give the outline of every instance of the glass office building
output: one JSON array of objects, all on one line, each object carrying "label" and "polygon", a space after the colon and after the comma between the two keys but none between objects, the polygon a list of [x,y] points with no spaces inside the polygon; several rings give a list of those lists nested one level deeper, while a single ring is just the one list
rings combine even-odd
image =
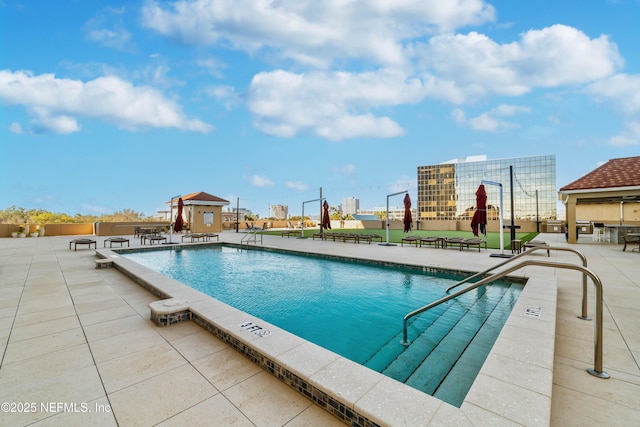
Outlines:
[{"label": "glass office building", "polygon": [[[418,220],[464,220],[472,218],[476,203],[475,193],[483,180],[501,184],[503,189],[503,217],[505,221],[511,219],[511,181],[513,181],[513,198],[515,219],[536,221],[536,215],[541,220],[557,219],[556,203],[557,199],[556,178],[556,166],[555,155],[486,160],[485,155],[459,160],[458,159],[436,165],[418,167]],[[500,214],[500,186],[484,183],[487,194],[487,214],[489,219],[498,219]]]}]

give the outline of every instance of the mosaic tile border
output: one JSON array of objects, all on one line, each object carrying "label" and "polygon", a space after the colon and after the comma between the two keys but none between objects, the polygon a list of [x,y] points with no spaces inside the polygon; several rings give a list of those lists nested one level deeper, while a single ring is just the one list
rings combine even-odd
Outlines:
[{"label": "mosaic tile border", "polygon": [[381,426],[350,408],[342,402],[317,388],[287,369],[276,361],[270,358],[218,327],[208,319],[192,312],[191,320],[213,335],[220,339],[228,345],[268,372],[276,377],[281,381],[305,396],[319,406],[344,422],[354,427],[379,427]]}]

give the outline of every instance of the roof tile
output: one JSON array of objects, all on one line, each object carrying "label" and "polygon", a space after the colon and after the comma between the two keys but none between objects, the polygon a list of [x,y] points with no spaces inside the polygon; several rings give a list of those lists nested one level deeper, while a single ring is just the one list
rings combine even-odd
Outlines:
[{"label": "roof tile", "polygon": [[598,189],[628,187],[636,187],[640,186],[640,156],[632,157],[612,159],[580,178],[565,186],[560,188],[560,192],[564,191]]},{"label": "roof tile", "polygon": [[226,200],[212,195],[205,192],[195,192],[197,193],[192,193],[182,196],[183,201],[191,200],[192,201],[204,201],[219,202],[230,203]]}]

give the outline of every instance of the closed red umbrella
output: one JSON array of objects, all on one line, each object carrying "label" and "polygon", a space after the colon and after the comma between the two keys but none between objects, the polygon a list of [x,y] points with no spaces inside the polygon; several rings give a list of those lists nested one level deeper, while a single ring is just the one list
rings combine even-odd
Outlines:
[{"label": "closed red umbrella", "polygon": [[412,227],[411,203],[411,200],[409,195],[408,192],[405,196],[404,201],[404,206],[405,210],[404,215],[404,232],[408,232],[411,231]]},{"label": "closed red umbrella", "polygon": [[471,226],[474,236],[479,236],[479,232],[486,236],[487,233],[486,230],[487,219],[486,208],[487,195],[483,184],[481,184],[476,192],[476,210],[474,214],[472,219]]},{"label": "closed red umbrella", "polygon": [[327,201],[325,199],[323,206],[323,213],[321,225],[322,227],[327,229],[331,229],[330,219],[329,212],[329,205]]},{"label": "closed red umbrella", "polygon": [[176,220],[174,224],[173,230],[176,232],[180,232],[183,228],[184,223],[182,215],[183,213],[183,208],[184,204],[182,198],[179,198],[178,202],[178,206]]}]

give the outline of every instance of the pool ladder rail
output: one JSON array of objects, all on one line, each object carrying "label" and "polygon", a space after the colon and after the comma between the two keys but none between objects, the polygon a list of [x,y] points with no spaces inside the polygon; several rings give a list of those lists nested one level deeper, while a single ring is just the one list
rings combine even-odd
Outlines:
[{"label": "pool ladder rail", "polygon": [[[262,231],[264,231],[260,228],[253,228],[248,230],[250,231],[244,236],[242,238],[240,243],[242,245],[246,244],[247,248],[251,242],[252,242],[257,245],[259,240],[259,241],[262,246],[263,242],[263,236]],[[259,239],[258,238],[259,235]]]},{"label": "pool ladder rail", "polygon": [[596,274],[587,268],[587,259],[580,251],[570,248],[541,245],[532,248],[488,269],[470,276],[448,288],[447,293],[453,289],[476,278],[483,276],[488,273],[507,264],[511,264],[519,258],[537,250],[548,250],[568,251],[577,254],[582,260],[582,266],[573,264],[532,260],[524,260],[499,272],[483,278],[467,287],[413,311],[405,315],[403,323],[403,339],[401,343],[406,346],[410,344],[407,335],[408,320],[413,317],[441,304],[486,284],[496,281],[523,267],[530,266],[539,266],[577,270],[583,273],[582,315],[577,317],[584,320],[591,320],[587,314],[587,276],[591,278],[594,284],[596,301],[595,314],[596,321],[595,326],[596,330],[595,334],[594,367],[586,370],[592,375],[606,380],[611,376],[603,370],[603,289],[602,282]]}]

